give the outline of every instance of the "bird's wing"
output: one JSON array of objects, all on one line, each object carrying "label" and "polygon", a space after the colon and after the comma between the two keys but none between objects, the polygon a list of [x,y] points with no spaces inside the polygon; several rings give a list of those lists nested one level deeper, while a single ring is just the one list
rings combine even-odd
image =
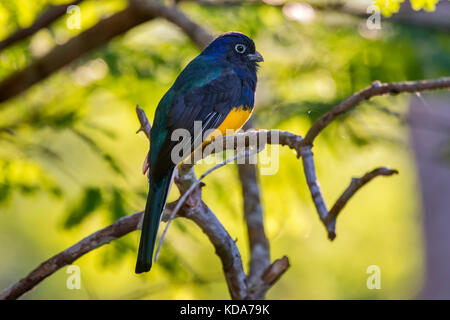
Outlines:
[{"label": "bird's wing", "polygon": [[[172,134],[176,129],[184,129],[190,134],[190,139],[181,140],[181,143],[188,144],[189,153],[182,156],[187,156],[194,150],[201,145],[204,134],[207,130],[216,129],[222,123],[229,113],[234,107],[238,107],[242,89],[242,82],[235,72],[230,68],[222,68],[219,73],[216,68],[211,68],[206,65],[203,70],[195,68],[197,73],[194,81],[191,77],[190,69],[186,68],[175,83],[173,88],[176,92],[167,114],[166,121],[167,134],[158,151],[154,161],[150,168],[152,179],[156,180],[171,168],[177,164],[172,161],[171,153],[174,147],[180,142],[171,140]],[[176,150],[186,150],[182,145]],[[187,86],[182,82],[189,81],[191,84]],[[194,129],[194,122],[200,122]]]}]

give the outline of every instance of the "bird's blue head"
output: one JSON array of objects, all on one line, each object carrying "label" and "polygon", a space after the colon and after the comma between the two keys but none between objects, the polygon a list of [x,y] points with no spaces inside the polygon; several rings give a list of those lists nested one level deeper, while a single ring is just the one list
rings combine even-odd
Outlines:
[{"label": "bird's blue head", "polygon": [[223,59],[230,63],[237,69],[243,69],[247,68],[255,73],[259,62],[263,61],[263,58],[261,54],[255,50],[255,45],[252,39],[241,33],[237,32],[228,32],[215,38],[200,54]]}]

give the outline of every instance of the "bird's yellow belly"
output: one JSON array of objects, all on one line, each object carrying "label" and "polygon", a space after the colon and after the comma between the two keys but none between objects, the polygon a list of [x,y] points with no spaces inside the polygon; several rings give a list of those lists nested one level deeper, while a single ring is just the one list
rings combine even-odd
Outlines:
[{"label": "bird's yellow belly", "polygon": [[212,141],[219,135],[226,135],[228,130],[228,134],[233,134],[241,128],[247,121],[251,115],[253,109],[233,108],[224,120],[215,131],[215,132],[208,136],[203,143],[204,144],[210,143]]},{"label": "bird's yellow belly", "polygon": [[[216,138],[220,136],[229,134],[230,135],[234,134],[237,131],[245,124],[251,115],[252,109],[234,108],[230,112],[221,124],[210,134],[206,137],[202,143],[201,147],[196,149],[203,149],[206,145],[210,143]],[[178,166],[182,165],[186,160],[191,158],[196,151],[194,151],[190,156],[186,157],[183,161],[178,164]]]}]

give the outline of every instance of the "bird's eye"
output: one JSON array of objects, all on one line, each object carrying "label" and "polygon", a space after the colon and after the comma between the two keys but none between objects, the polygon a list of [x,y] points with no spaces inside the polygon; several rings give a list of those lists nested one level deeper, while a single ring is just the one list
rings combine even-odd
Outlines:
[{"label": "bird's eye", "polygon": [[237,52],[241,54],[245,52],[246,48],[246,46],[242,44],[237,44],[235,47],[236,52]]}]

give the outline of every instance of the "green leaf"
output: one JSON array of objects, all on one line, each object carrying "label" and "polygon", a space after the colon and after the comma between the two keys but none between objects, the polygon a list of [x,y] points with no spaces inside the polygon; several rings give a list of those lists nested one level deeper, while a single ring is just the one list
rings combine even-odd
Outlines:
[{"label": "green leaf", "polygon": [[115,188],[113,188],[112,193],[112,199],[110,205],[110,210],[112,221],[115,221],[127,215],[128,213],[126,209],[124,204],[124,200],[119,190]]},{"label": "green leaf", "polygon": [[84,193],[81,198],[78,202],[73,208],[70,212],[64,223],[64,228],[68,229],[80,224],[83,221],[91,214],[100,206],[102,202],[102,198],[100,189],[91,187],[84,191]]}]

